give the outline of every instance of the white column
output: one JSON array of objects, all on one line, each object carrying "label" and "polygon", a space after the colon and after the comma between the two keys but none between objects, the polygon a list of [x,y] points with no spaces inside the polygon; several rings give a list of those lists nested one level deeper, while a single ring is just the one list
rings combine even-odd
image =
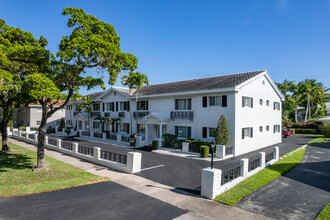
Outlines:
[{"label": "white column", "polygon": [[277,147],[274,147],[274,157],[275,161],[278,161],[279,159],[279,147],[275,146]]},{"label": "white column", "polygon": [[265,168],[265,152],[260,152],[259,154],[260,162],[259,166],[263,168]]},{"label": "white column", "polygon": [[73,153],[77,153],[78,151],[78,143],[74,142],[73,141],[72,149]]},{"label": "white column", "polygon": [[148,129],[149,125],[147,123],[146,125],[145,138],[145,145],[148,145]]},{"label": "white column", "polygon": [[108,135],[106,133],[102,133],[102,139],[106,140],[104,139],[106,139],[106,135]]},{"label": "white column", "polygon": [[57,148],[59,148],[60,150],[61,146],[61,139],[57,139],[56,142]]},{"label": "white column", "polygon": [[216,145],[216,157],[217,157],[224,160],[225,158],[225,145]]},{"label": "white column", "polygon": [[221,185],[221,179],[222,171],[219,169],[211,169],[210,167],[202,170],[201,183],[201,196],[204,197],[211,199],[213,199],[219,194]]},{"label": "white column", "polygon": [[48,136],[44,136],[44,145],[48,145]]},{"label": "white column", "polygon": [[127,172],[133,174],[141,171],[141,166],[142,154],[138,152],[128,152],[127,155]]},{"label": "white column", "polygon": [[18,130],[18,136],[21,137],[22,135],[22,131],[20,130]]},{"label": "white column", "polygon": [[160,124],[159,127],[159,132],[158,147],[161,148],[162,146],[162,124]]},{"label": "white column", "polygon": [[248,158],[244,158],[240,160],[241,170],[241,177],[242,175],[245,179],[246,178],[248,174],[248,170],[249,160]]},{"label": "white column", "polygon": [[101,151],[101,148],[97,147],[94,147],[94,158],[95,160],[99,160]]},{"label": "white column", "polygon": [[182,142],[182,152],[189,152],[189,142]]}]

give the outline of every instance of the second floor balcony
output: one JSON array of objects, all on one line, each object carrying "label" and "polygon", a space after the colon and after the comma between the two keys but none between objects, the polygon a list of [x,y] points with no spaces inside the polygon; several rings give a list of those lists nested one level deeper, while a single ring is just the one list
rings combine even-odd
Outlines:
[{"label": "second floor balcony", "polygon": [[102,115],[101,114],[100,112],[94,111],[90,113],[91,117],[98,116]]},{"label": "second floor balcony", "polygon": [[178,119],[183,119],[183,120],[187,119],[191,121],[193,120],[193,111],[171,111],[171,119],[175,120]]},{"label": "second floor balcony", "polygon": [[121,117],[125,117],[125,112],[118,112],[118,117],[123,118]]},{"label": "second floor balcony", "polygon": [[135,119],[140,118],[146,117],[145,116],[150,114],[150,112],[148,111],[135,111],[134,113],[133,111],[133,116]]}]

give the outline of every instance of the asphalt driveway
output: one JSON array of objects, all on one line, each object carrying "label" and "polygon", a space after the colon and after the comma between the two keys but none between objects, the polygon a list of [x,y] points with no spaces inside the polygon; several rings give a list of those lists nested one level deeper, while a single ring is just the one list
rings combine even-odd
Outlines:
[{"label": "asphalt driveway", "polygon": [[[209,162],[198,160],[188,159],[155,153],[144,150],[136,150],[142,153],[142,172],[135,174],[145,178],[186,191],[196,194],[200,194],[201,176],[201,169],[211,166]],[[296,135],[283,139],[283,143],[277,145],[280,149],[280,155],[283,155],[303,145],[314,138],[313,137]],[[224,170],[228,170],[235,166],[239,165],[241,158],[255,158],[258,153],[262,151],[269,152],[273,151],[273,146],[268,147],[236,157],[214,163],[214,167]],[[78,142],[80,146],[95,147],[99,147],[106,150],[118,153],[126,154],[128,152],[133,150],[106,144],[87,141],[69,138],[63,138],[63,140]]]},{"label": "asphalt driveway", "polygon": [[260,214],[277,219],[315,219],[319,212],[326,204],[330,202],[330,145],[328,142],[327,144],[317,144],[307,148],[303,159],[300,164],[283,176],[261,188],[240,201],[237,206],[242,209]]},{"label": "asphalt driveway", "polygon": [[10,197],[6,198],[0,197],[0,219],[11,219],[20,220],[33,219],[38,220],[45,219],[94,219],[172,219],[186,213],[187,211],[127,188],[113,182],[105,182],[95,184],[77,187],[50,192],[36,194],[18,197]]}]

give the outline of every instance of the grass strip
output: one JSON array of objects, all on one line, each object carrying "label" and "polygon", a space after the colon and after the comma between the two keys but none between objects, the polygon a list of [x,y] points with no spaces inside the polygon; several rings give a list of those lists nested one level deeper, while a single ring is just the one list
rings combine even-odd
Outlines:
[{"label": "grass strip", "polygon": [[292,151],[288,153],[282,157],[284,159],[281,159],[272,165],[260,171],[254,175],[244,180],[232,188],[225,192],[217,196],[214,200],[218,202],[233,206],[246,196],[269,183],[278,178],[287,172],[294,167],[300,162],[303,157],[305,152],[305,148],[300,148],[300,150],[296,152]]},{"label": "grass strip", "polygon": [[33,167],[35,167],[37,163],[37,153],[28,149],[19,146],[11,143],[9,143],[11,150],[10,152],[0,153],[0,197],[18,196],[23,195],[44,192],[67,188],[110,180],[108,178],[99,176],[86,172],[74,167],[71,165],[57,160],[45,155],[45,159],[48,169],[43,170],[33,171]]},{"label": "grass strip", "polygon": [[317,220],[329,220],[330,218],[330,203],[328,203],[328,204],[324,206],[324,207],[321,211],[316,219]]},{"label": "grass strip", "polygon": [[323,138],[316,138],[312,140],[307,143],[309,145],[323,143],[330,143],[330,138],[326,138],[322,137]]}]

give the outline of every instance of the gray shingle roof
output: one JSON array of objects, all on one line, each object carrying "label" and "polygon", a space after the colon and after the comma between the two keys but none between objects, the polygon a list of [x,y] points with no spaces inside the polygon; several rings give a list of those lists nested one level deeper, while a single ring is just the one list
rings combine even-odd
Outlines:
[{"label": "gray shingle roof", "polygon": [[106,91],[98,91],[100,92],[95,92],[87,95],[85,96],[90,96],[90,100],[94,100],[99,96],[105,92]]},{"label": "gray shingle roof", "polygon": [[211,77],[195,79],[166,83],[150,85],[143,88],[139,91],[138,95],[149,95],[165,93],[171,93],[191,91],[195,91],[215,89],[228,88],[234,87],[251,78],[265,71],[266,70],[257,71],[241,73]]}]

